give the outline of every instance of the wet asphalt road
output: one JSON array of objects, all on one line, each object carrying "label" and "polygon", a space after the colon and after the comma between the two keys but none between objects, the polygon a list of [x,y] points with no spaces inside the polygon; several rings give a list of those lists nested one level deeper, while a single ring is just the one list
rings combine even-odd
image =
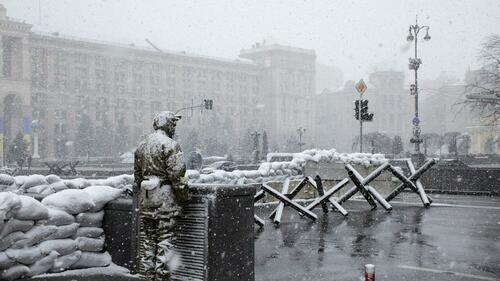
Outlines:
[{"label": "wet asphalt road", "polygon": [[[323,215],[320,208],[315,209],[318,219],[317,223],[311,223],[308,219],[302,218],[292,209],[286,207],[281,226],[276,229],[268,219],[264,229],[259,231],[256,226],[255,255],[256,280],[309,280],[313,281],[332,280],[362,280],[364,264],[375,263],[377,280],[500,280],[500,197],[445,195],[433,195],[434,205],[427,209],[422,207],[419,199],[412,194],[404,194],[403,198],[397,198],[400,202],[391,202],[394,208],[392,212],[387,212],[380,207],[372,211],[366,201],[351,200],[343,204],[349,212],[347,219],[334,212]],[[274,206],[257,208],[256,212],[263,218],[269,214]]]}]

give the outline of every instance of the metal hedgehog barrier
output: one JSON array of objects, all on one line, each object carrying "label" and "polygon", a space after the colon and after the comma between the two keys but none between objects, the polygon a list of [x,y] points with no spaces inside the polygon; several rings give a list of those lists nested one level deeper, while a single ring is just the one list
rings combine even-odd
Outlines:
[{"label": "metal hedgehog barrier", "polygon": [[[420,177],[436,163],[436,159],[431,159],[426,162],[417,170],[410,159],[405,159],[411,174],[407,177],[393,166],[386,162],[378,167],[367,176],[363,177],[354,167],[349,164],[344,165],[349,175],[327,191],[323,189],[321,177],[318,175],[313,179],[307,176],[290,191],[290,180],[286,179],[280,192],[273,188],[267,184],[262,184],[260,189],[254,197],[254,203],[264,198],[266,193],[278,200],[278,205],[269,216],[273,221],[275,225],[280,225],[284,207],[290,207],[296,211],[301,215],[313,221],[317,221],[317,215],[311,211],[321,204],[324,213],[328,213],[328,204],[344,216],[349,214],[341,205],[359,192],[374,210],[377,206],[377,201],[386,211],[391,211],[392,207],[389,202],[399,195],[404,189],[408,188],[417,193],[425,207],[429,207],[433,200],[426,193],[423,185],[420,181]],[[374,188],[369,184],[386,171],[389,172],[401,182],[389,195],[385,198]],[[317,196],[308,206],[303,206],[294,200],[298,193],[306,186],[311,186],[316,192]],[[346,186],[350,181],[355,185],[349,189],[336,201],[332,196]],[[265,221],[256,215],[254,215],[254,222],[261,227],[265,226]]]}]

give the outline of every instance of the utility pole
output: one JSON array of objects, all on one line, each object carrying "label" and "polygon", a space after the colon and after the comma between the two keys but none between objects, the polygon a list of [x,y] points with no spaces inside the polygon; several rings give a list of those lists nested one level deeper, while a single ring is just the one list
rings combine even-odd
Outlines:
[{"label": "utility pole", "polygon": [[420,151],[420,145],[423,141],[421,137],[420,138],[421,133],[420,122],[418,111],[418,71],[419,67],[422,62],[420,58],[418,58],[417,48],[418,44],[418,35],[421,30],[425,29],[426,33],[423,39],[428,42],[431,38],[428,33],[430,26],[419,26],[417,17],[416,21],[415,25],[409,25],[409,33],[407,37],[407,41],[410,42],[414,41],[414,58],[409,58],[409,69],[414,71],[414,83],[410,87],[410,94],[415,96],[415,115],[412,120],[413,126],[413,136],[410,140],[411,143],[414,143],[414,163],[422,164],[423,160],[423,156]]}]

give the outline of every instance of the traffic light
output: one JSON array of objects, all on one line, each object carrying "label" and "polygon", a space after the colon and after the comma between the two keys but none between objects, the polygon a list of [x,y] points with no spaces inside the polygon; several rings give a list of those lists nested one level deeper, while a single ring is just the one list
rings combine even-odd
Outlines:
[{"label": "traffic light", "polygon": [[361,103],[361,109],[360,107],[361,113],[361,120],[364,121],[368,121],[368,122],[373,120],[373,113],[368,113],[368,100],[362,100]]},{"label": "traffic light", "polygon": [[208,110],[212,110],[213,106],[213,100],[211,99],[204,99],[203,102],[204,108]]},{"label": "traffic light", "polygon": [[359,100],[355,100],[355,115],[354,115],[356,120],[359,120]]}]

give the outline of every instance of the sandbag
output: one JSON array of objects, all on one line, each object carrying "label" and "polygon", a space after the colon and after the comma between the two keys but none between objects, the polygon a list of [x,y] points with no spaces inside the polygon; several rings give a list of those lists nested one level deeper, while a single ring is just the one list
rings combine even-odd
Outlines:
[{"label": "sandbag", "polygon": [[15,178],[7,174],[0,174],[0,185],[10,186],[15,183]]},{"label": "sandbag", "polygon": [[104,231],[102,228],[96,227],[79,227],[76,232],[76,234],[72,237],[75,238],[80,237],[97,238],[102,237],[100,236],[104,235]]},{"label": "sandbag", "polygon": [[81,257],[77,262],[70,266],[70,269],[78,269],[96,267],[105,267],[110,265],[111,261],[111,257],[108,252],[101,253],[83,252],[82,251]]},{"label": "sandbag", "polygon": [[0,273],[0,280],[10,281],[18,279],[25,277],[28,277],[30,273],[30,269],[26,266],[22,265],[17,265],[12,267],[1,272]]},{"label": "sandbag", "polygon": [[48,218],[48,208],[42,204],[37,200],[29,196],[19,195],[21,202],[21,207],[15,214],[15,219],[26,220],[44,220]]},{"label": "sandbag", "polygon": [[32,229],[25,233],[25,238],[17,241],[10,247],[13,249],[19,249],[32,246],[44,240],[52,234],[57,231],[57,227],[56,226],[44,225],[37,225],[32,228]]},{"label": "sandbag", "polygon": [[5,252],[7,256],[11,259],[15,260],[16,262],[21,263],[26,265],[30,265],[34,263],[38,260],[42,258],[43,255],[38,247],[28,247],[30,248],[16,249],[7,249]]},{"label": "sandbag", "polygon": [[0,183],[0,192],[13,192],[17,191],[18,187],[15,183],[14,184],[8,185],[1,185]]},{"label": "sandbag", "polygon": [[86,252],[101,252],[104,248],[104,238],[97,238],[78,237],[76,240],[77,246],[79,250]]},{"label": "sandbag", "polygon": [[5,224],[3,228],[0,233],[0,238],[2,238],[10,234],[11,233],[19,231],[25,232],[31,229],[34,225],[34,221],[32,220],[21,220],[10,218]]},{"label": "sandbag", "polygon": [[5,249],[9,248],[16,242],[20,240],[22,240],[26,238],[24,233],[17,231],[19,232],[14,232],[0,239],[0,251],[4,251]]},{"label": "sandbag", "polygon": [[54,194],[50,195],[46,197],[42,200],[42,204],[65,211],[68,213],[73,215],[85,212],[95,207],[95,205],[92,199],[88,193],[80,190],[67,189],[69,190],[63,190]]},{"label": "sandbag", "polygon": [[76,222],[80,224],[81,227],[101,227],[104,216],[104,211],[99,211],[101,212],[92,213],[90,212],[78,214],[76,217]]},{"label": "sandbag", "polygon": [[58,182],[52,183],[50,185],[51,189],[55,191],[56,192],[62,191],[63,190],[68,189],[68,188],[64,182],[62,181]]},{"label": "sandbag", "polygon": [[28,193],[42,194],[47,192],[47,190],[51,191],[51,193],[55,192],[52,190],[48,184],[43,184],[45,185],[39,185],[31,187],[27,189],[26,190],[27,194]]},{"label": "sandbag", "polygon": [[80,260],[82,253],[81,251],[76,251],[70,254],[61,256],[55,259],[52,267],[49,271],[55,273],[64,271],[68,269],[74,264],[78,261]]},{"label": "sandbag", "polygon": [[15,183],[17,186],[21,187],[24,183],[25,181],[28,177],[29,176],[21,175],[19,176],[14,177]]},{"label": "sandbag", "polygon": [[71,224],[75,222],[75,217],[71,215],[64,211],[52,208],[48,208],[48,218],[46,221],[42,222],[47,225],[54,225],[56,226],[67,225]]},{"label": "sandbag", "polygon": [[16,262],[8,257],[5,252],[0,252],[0,270],[8,269],[16,264]]},{"label": "sandbag", "polygon": [[75,240],[69,239],[59,239],[57,240],[49,240],[41,242],[38,246],[43,255],[46,255],[54,251],[58,252],[61,255],[66,255],[71,253],[77,250],[77,243]]},{"label": "sandbag", "polygon": [[52,174],[45,176],[45,180],[46,180],[48,184],[54,184],[52,183],[62,182],[62,180],[59,176]]},{"label": "sandbag", "polygon": [[45,179],[45,176],[36,174],[34,175],[30,175],[24,178],[23,184],[19,186],[23,189],[26,190],[32,187],[43,185],[48,185],[48,183]]},{"label": "sandbag", "polygon": [[52,251],[46,256],[39,260],[29,267],[30,271],[28,274],[29,278],[37,275],[43,274],[49,271],[52,267],[55,260],[59,255],[59,253],[55,251]]},{"label": "sandbag", "polygon": [[0,195],[0,220],[3,220],[8,219],[14,215],[21,207],[21,201],[18,195],[11,192],[1,192]]},{"label": "sandbag", "polygon": [[56,232],[53,233],[43,240],[48,240],[63,239],[72,237],[76,234],[78,227],[79,229],[79,224],[77,223],[73,223],[73,224],[61,226],[58,226]]},{"label": "sandbag", "polygon": [[90,186],[82,190],[89,194],[93,201],[96,206],[89,211],[96,212],[102,210],[107,203],[118,198],[122,194],[123,190],[114,188],[107,186],[101,186],[98,185],[94,186]]},{"label": "sandbag", "polygon": [[89,181],[89,180],[82,178],[78,178],[74,179],[68,180],[63,180],[67,187],[71,189],[82,189],[87,187],[91,185],[91,184]]}]

